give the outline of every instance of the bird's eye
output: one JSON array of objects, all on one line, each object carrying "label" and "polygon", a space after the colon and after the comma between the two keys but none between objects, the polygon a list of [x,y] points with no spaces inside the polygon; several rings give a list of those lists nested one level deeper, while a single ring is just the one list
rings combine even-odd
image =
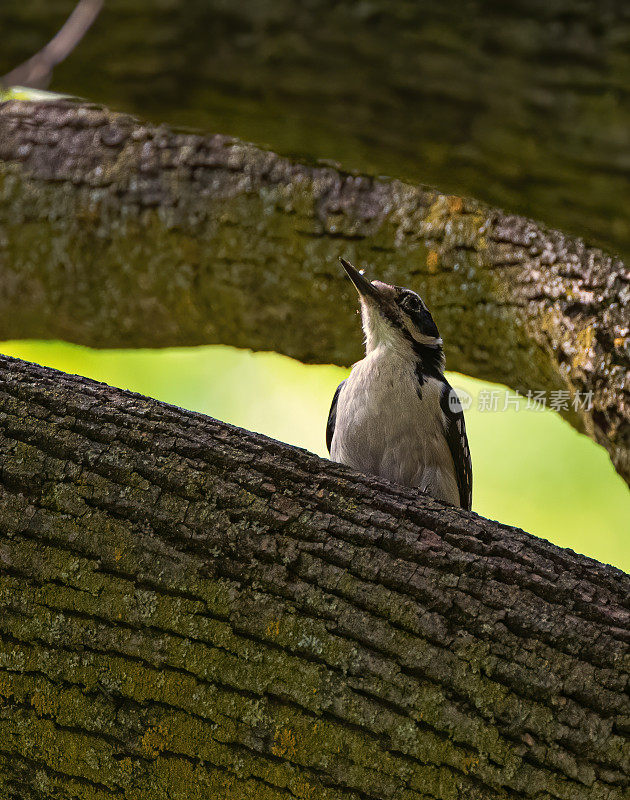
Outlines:
[{"label": "bird's eye", "polygon": [[417,295],[413,294],[405,295],[401,302],[401,306],[407,311],[416,312],[421,309],[421,303],[420,299]]}]

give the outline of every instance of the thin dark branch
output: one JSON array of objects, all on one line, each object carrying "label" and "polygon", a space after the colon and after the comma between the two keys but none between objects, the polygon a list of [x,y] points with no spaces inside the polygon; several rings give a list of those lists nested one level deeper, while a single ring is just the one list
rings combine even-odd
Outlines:
[{"label": "thin dark branch", "polygon": [[0,78],[0,85],[7,87],[18,85],[26,87],[42,89],[47,88],[51,80],[54,67],[63,61],[76,47],[98,16],[102,8],[104,0],[80,0],[60,30],[45,47],[25,62]]}]

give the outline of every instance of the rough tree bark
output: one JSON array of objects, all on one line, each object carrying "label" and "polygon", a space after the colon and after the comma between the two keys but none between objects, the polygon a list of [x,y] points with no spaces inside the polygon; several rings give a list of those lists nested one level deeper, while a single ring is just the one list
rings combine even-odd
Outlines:
[{"label": "rough tree bark", "polygon": [[200,137],[149,126],[107,110],[65,102],[25,103],[12,101],[0,108],[0,338],[55,337],[96,346],[158,346],[220,342],[262,350],[275,350],[305,361],[351,363],[360,353],[353,293],[336,262],[339,254],[365,264],[380,278],[419,289],[432,309],[445,340],[449,368],[504,383],[523,392],[540,389],[593,393],[593,407],[565,412],[570,421],[607,448],[618,471],[630,481],[630,276],[624,263],[523,218],[507,215],[476,202],[395,181],[352,175],[331,167],[304,165],[223,136]]},{"label": "rough tree bark", "polygon": [[[348,168],[429,184],[532,216],[630,258],[628,155],[630,60],[630,16],[627,3],[566,0],[471,0],[464,5],[426,0],[239,0],[187,0],[185,14],[177,1],[108,0],[99,19],[70,58],[56,70],[54,88],[155,120],[228,133],[245,140],[265,143],[276,152],[338,159]],[[0,75],[32,56],[60,27],[77,0],[4,0],[0,5],[0,28],[4,33],[0,57]]]},{"label": "rough tree bark", "polygon": [[324,461],[308,453],[159,402],[4,357],[0,365],[0,783],[6,798],[169,798],[375,800],[623,800],[630,785],[629,621],[630,576],[519,531]]}]

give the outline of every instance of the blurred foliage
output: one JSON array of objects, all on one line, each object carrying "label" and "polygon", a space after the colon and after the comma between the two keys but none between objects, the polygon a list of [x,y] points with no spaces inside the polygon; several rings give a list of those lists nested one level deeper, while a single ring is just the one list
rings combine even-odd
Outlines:
[{"label": "blurred foliage", "polygon": [[[473,395],[473,404],[466,417],[474,468],[473,509],[482,515],[508,523],[626,570],[630,570],[630,541],[628,534],[630,495],[620,477],[614,472],[606,452],[550,411],[510,410],[499,412],[478,411],[478,391],[502,388],[453,373],[449,375],[452,385]],[[77,374],[85,375],[254,430],[326,456],[324,430],[333,391],[348,371],[332,366],[308,366],[276,354],[250,352],[219,346],[160,350],[99,351],[57,342],[6,342],[0,345],[1,352]]]}]

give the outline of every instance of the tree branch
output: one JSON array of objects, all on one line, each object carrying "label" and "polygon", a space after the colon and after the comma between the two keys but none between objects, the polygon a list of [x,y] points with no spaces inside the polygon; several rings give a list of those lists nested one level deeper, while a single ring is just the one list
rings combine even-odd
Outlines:
[{"label": "tree branch", "polygon": [[21,798],[144,796],[346,800],[500,800],[621,800],[630,783],[628,675],[630,577],[618,570],[419,494],[351,471],[291,447],[143,397],[11,359],[0,358],[0,787]]},{"label": "tree branch", "polygon": [[0,86],[10,87],[15,85],[38,88],[47,88],[50,82],[54,68],[68,56],[81,40],[100,13],[104,0],[79,0],[73,11],[63,26],[47,45],[29,59],[0,78]]},{"label": "tree branch", "polygon": [[541,389],[593,393],[593,408],[565,412],[571,422],[607,448],[619,473],[630,481],[630,392],[629,275],[624,263],[528,220],[423,187],[353,175],[331,167],[303,165],[224,136],[193,136],[140,124],[129,117],[64,101],[51,103],[9,102],[0,107],[0,226],[0,338],[30,337],[59,338],[96,346],[160,346],[219,342],[284,353],[302,360],[348,364],[360,354],[357,322],[350,310],[356,302],[335,261],[340,254],[366,265],[381,278],[418,289],[425,297],[445,339],[449,367],[482,378],[498,381],[524,392]]},{"label": "tree branch", "polygon": [[[628,258],[630,254],[628,151],[626,131],[630,130],[630,105],[624,98],[630,75],[626,51],[630,28],[625,4],[577,3],[573,0],[521,0],[517,3],[477,0],[464,11],[460,3],[438,3],[433,0],[369,0],[312,0],[300,3],[281,0],[187,0],[185,13],[175,12],[171,3],[131,3],[127,0],[110,0],[82,46],[56,70],[56,90],[127,110],[145,119],[229,133],[245,141],[266,142],[273,151],[336,159],[350,169],[438,186],[444,191],[472,197],[538,219]],[[31,55],[36,43],[58,27],[75,0],[36,3],[5,0],[0,5],[0,30],[7,32],[0,47],[0,74]]]}]

